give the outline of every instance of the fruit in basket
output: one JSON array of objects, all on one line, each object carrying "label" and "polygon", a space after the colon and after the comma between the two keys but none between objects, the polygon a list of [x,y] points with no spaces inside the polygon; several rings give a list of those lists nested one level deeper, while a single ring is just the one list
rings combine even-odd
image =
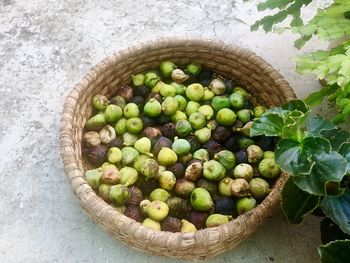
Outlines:
[{"label": "fruit in basket", "polygon": [[92,99],[92,103],[95,109],[99,111],[104,111],[108,105],[109,103],[109,101],[107,97],[99,94],[100,95],[95,95]]},{"label": "fruit in basket", "polygon": [[206,189],[201,188],[197,188],[192,191],[190,198],[192,208],[197,211],[203,212],[211,210],[213,207],[213,202],[211,197],[209,193]]},{"label": "fruit in basket", "polygon": [[273,178],[279,175],[280,171],[280,169],[276,163],[274,159],[264,159],[259,163],[258,170],[259,168],[259,173],[264,177],[269,178]]},{"label": "fruit in basket", "polygon": [[184,67],[179,67],[171,61],[163,61],[159,67],[160,75],[157,70],[132,75],[132,87],[124,84],[118,87],[118,95],[109,101],[105,96],[96,95],[94,107],[99,111],[86,122],[82,154],[93,166],[100,167],[86,172],[86,179],[99,196],[135,220],[152,229],[174,232],[193,232],[206,227],[214,227],[228,222],[232,217],[253,209],[270,191],[270,184],[259,176],[267,177],[273,184],[273,178],[281,172],[275,165],[273,151],[277,140],[264,136],[250,137],[250,130],[254,122],[253,118],[262,114],[267,109],[261,105],[254,107],[257,103],[243,88],[235,86],[235,82],[221,77],[195,63],[191,63]]},{"label": "fruit in basket", "polygon": [[225,215],[219,214],[213,214],[209,216],[206,221],[206,227],[216,227],[220,225],[228,223],[232,218],[232,216]]},{"label": "fruit in basket", "polygon": [[113,204],[117,205],[118,206],[122,206],[130,199],[131,195],[131,194],[127,186],[120,184],[116,184],[118,185],[113,185],[110,190],[109,197]]},{"label": "fruit in basket", "polygon": [[157,200],[156,201],[152,201],[147,207],[146,212],[149,218],[159,222],[165,219],[167,216],[169,212],[169,208],[167,204],[164,202]]}]

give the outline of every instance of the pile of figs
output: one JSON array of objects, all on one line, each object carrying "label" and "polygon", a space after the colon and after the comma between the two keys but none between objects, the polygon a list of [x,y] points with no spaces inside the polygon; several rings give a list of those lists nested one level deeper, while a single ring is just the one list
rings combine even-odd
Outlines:
[{"label": "pile of figs", "polygon": [[97,95],[92,98],[93,114],[86,122],[83,135],[82,152],[84,159],[94,169],[86,170],[85,177],[87,182],[97,193],[103,199],[125,215],[152,229],[174,232],[193,232],[208,227],[216,227],[252,209],[268,195],[280,171],[274,160],[275,138],[260,136],[250,138],[250,129],[255,119],[262,115],[266,109],[263,105],[258,105],[255,100],[248,92],[233,81],[222,77],[196,63],[179,66],[170,61],[163,61],[156,70],[132,75],[131,84],[120,85],[117,89],[117,96],[109,98],[103,95]]}]

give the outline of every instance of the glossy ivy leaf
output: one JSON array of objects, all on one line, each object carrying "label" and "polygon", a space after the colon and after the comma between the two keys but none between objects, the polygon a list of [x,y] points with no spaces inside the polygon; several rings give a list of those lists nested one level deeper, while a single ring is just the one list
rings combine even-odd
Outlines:
[{"label": "glossy ivy leaf", "polygon": [[338,153],[334,151],[328,152],[330,153],[321,152],[312,156],[313,164],[310,172],[294,177],[294,183],[301,189],[311,194],[323,196],[327,195],[326,183],[331,182],[340,182],[344,176],[346,172],[347,163],[345,159]]},{"label": "glossy ivy leaf", "polygon": [[322,136],[321,132],[336,129],[336,126],[331,122],[327,120],[322,117],[312,117],[308,119],[305,124],[307,136],[316,136],[320,137]]},{"label": "glossy ivy leaf", "polygon": [[285,215],[288,221],[293,224],[299,224],[302,222],[304,215],[312,211],[318,206],[319,202],[319,196],[311,195],[303,191],[294,184],[293,178],[289,178],[284,187],[282,191],[282,208]]},{"label": "glossy ivy leaf", "polygon": [[287,139],[282,139],[277,145],[275,153],[275,157],[276,161],[280,168],[292,176],[298,176],[301,174],[306,174],[310,173],[311,168],[314,163],[312,157],[319,154],[324,153],[328,153],[331,149],[330,143],[326,139],[318,137],[305,137],[301,142],[299,141]]},{"label": "glossy ivy leaf", "polygon": [[308,112],[309,110],[308,106],[306,104],[303,100],[293,100],[286,103],[280,107],[284,110],[293,111],[300,111],[304,113]]},{"label": "glossy ivy leaf", "polygon": [[282,131],[284,124],[284,120],[282,116],[276,113],[272,113],[270,114],[265,114],[255,121],[251,129],[250,134],[252,136],[264,135],[269,136],[280,136],[282,135]]},{"label": "glossy ivy leaf", "polygon": [[325,214],[335,222],[337,223],[344,233],[350,234],[350,193],[349,191],[345,191],[342,195],[338,196],[328,196],[324,197],[320,203],[320,205]]},{"label": "glossy ivy leaf", "polygon": [[347,174],[350,174],[350,142],[347,142],[342,144],[339,150],[339,153],[346,159],[347,163]]},{"label": "glossy ivy leaf", "polygon": [[338,240],[329,243],[325,245],[322,245],[318,247],[318,251],[320,256],[321,263],[345,263],[349,262],[350,240]]},{"label": "glossy ivy leaf", "polygon": [[342,231],[339,227],[334,221],[327,217],[323,218],[320,224],[321,240],[323,245],[332,241],[339,240],[350,239],[350,235],[348,235]]},{"label": "glossy ivy leaf", "polygon": [[300,111],[292,111],[285,119],[285,124],[282,130],[282,137],[285,138],[293,139],[297,140],[301,140],[303,136],[301,128],[303,125],[308,115],[307,115]]},{"label": "glossy ivy leaf", "polygon": [[350,142],[350,133],[347,132],[339,128],[337,128],[333,130],[325,130],[321,131],[321,135],[325,138],[328,139],[331,144],[333,150],[338,151],[342,144],[346,142]]}]

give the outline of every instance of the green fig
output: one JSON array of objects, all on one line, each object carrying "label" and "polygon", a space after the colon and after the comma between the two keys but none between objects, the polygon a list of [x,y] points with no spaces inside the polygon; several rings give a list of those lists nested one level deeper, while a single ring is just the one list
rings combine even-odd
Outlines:
[{"label": "green fig", "polygon": [[232,196],[231,189],[232,184],[234,180],[228,177],[221,179],[218,185],[219,193],[224,196]]},{"label": "green fig", "polygon": [[145,218],[142,223],[142,225],[148,228],[155,230],[161,231],[161,227],[160,223],[150,218]]},{"label": "green fig", "polygon": [[194,76],[198,75],[201,71],[201,65],[198,63],[193,62],[187,65],[187,69],[188,73],[194,75]]},{"label": "green fig", "polygon": [[119,95],[115,96],[115,97],[111,99],[111,104],[115,105],[121,108],[122,110],[125,107],[126,103],[126,102],[125,98]]},{"label": "green fig", "polygon": [[192,101],[200,101],[203,97],[204,93],[204,89],[202,85],[198,83],[193,83],[188,86],[186,90],[186,96]]},{"label": "green fig", "polygon": [[244,106],[245,100],[244,101],[244,96],[238,93],[232,93],[229,98],[231,103],[231,106],[236,109],[240,109]]},{"label": "green fig", "polygon": [[272,151],[265,151],[263,155],[263,159],[275,159],[275,153]]},{"label": "green fig", "polygon": [[210,130],[211,128],[211,131],[215,131],[217,129],[218,125],[217,121],[213,119],[214,120],[209,120],[207,126]]},{"label": "green fig", "polygon": [[98,113],[100,114],[97,114],[88,119],[88,120],[85,125],[86,130],[93,131],[98,131],[107,124],[105,117],[103,113]]},{"label": "green fig", "polygon": [[107,158],[110,163],[118,163],[122,160],[123,156],[122,152],[119,148],[115,147],[111,147],[111,149],[110,147],[107,154]]},{"label": "green fig", "polygon": [[92,103],[96,110],[100,111],[104,111],[108,105],[109,103],[109,102],[107,97],[103,95],[95,95],[92,99]]},{"label": "green fig", "polygon": [[199,107],[201,106],[198,102],[194,101],[190,101],[187,103],[186,110],[185,110],[187,115],[189,116],[194,113],[197,112],[198,112]]},{"label": "green fig", "polygon": [[241,123],[246,123],[250,120],[251,116],[251,111],[248,109],[241,109],[243,110],[239,110],[237,113],[238,120],[239,119],[243,122]]},{"label": "green fig", "polygon": [[240,215],[251,210],[256,207],[257,203],[255,199],[252,197],[244,197],[239,199],[238,199],[236,204],[236,208],[238,215]]},{"label": "green fig", "polygon": [[122,161],[123,165],[131,165],[133,164],[135,159],[139,154],[137,150],[132,147],[125,147],[121,150],[122,152]]},{"label": "green fig", "polygon": [[234,93],[237,93],[243,96],[244,97],[245,97],[249,96],[248,92],[244,89],[238,86],[236,87],[234,87],[233,90]]},{"label": "green fig", "polygon": [[249,193],[250,187],[248,183],[245,179],[241,178],[237,178],[239,179],[234,179],[231,185],[231,189],[230,189],[233,196],[240,197],[248,196],[251,194]]},{"label": "green fig", "polygon": [[215,95],[213,91],[209,90],[208,88],[204,88],[204,94],[202,100],[205,101],[211,101]]},{"label": "green fig", "polygon": [[134,103],[130,103],[126,104],[126,105],[123,110],[124,117],[126,117],[128,119],[134,117],[138,117],[140,112],[139,113],[139,109],[138,106]]},{"label": "green fig", "polygon": [[215,96],[214,98],[213,96],[211,107],[216,111],[218,111],[224,108],[230,108],[230,99],[224,96]]},{"label": "green fig", "polygon": [[151,149],[151,141],[150,139],[146,137],[143,137],[139,139],[134,143],[134,147],[139,153],[148,155],[149,156],[154,156],[152,155],[154,154],[150,153]]},{"label": "green fig", "polygon": [[235,165],[235,157],[233,153],[231,151],[227,150],[222,150],[214,155],[214,159],[215,159],[221,163],[225,168],[225,169],[229,170],[233,168]]},{"label": "green fig", "polygon": [[197,186],[198,187],[206,189],[210,194],[212,196],[214,196],[218,194],[218,187],[216,183],[217,182],[210,181],[204,178],[200,178],[197,182],[196,184]]},{"label": "green fig", "polygon": [[198,130],[196,130],[194,134],[195,134],[198,139],[200,143],[204,144],[205,143],[210,140],[211,134],[211,129],[210,129],[206,127],[203,128]]},{"label": "green fig", "polygon": [[236,119],[236,115],[233,110],[226,108],[224,108],[219,110],[216,116],[216,119],[218,123],[224,126],[232,126],[234,123]]},{"label": "green fig", "polygon": [[250,145],[254,145],[254,143],[255,143],[253,139],[242,136],[238,141],[239,148],[242,149],[247,149]]},{"label": "green fig", "polygon": [[193,159],[192,157],[192,153],[188,153],[186,154],[178,157],[180,158],[178,158],[179,162],[180,162],[184,164],[186,164]]},{"label": "green fig", "polygon": [[199,106],[198,112],[204,116],[205,116],[207,120],[208,120],[212,119],[214,115],[214,111],[212,107],[209,105],[204,105],[200,107]]},{"label": "green fig", "polygon": [[274,159],[263,159],[259,164],[258,169],[260,174],[264,177],[269,178],[273,178],[277,177],[280,173],[281,171]]},{"label": "green fig", "polygon": [[191,164],[186,168],[185,175],[184,177],[188,180],[194,182],[198,180],[202,174],[203,170],[203,166],[201,162],[195,162]]},{"label": "green fig", "polygon": [[150,194],[149,198],[151,201],[155,201],[157,200],[165,202],[167,202],[167,201],[171,195],[170,196],[169,192],[164,189],[160,188],[155,188]]},{"label": "green fig", "polygon": [[174,123],[176,123],[180,120],[186,120],[187,118],[187,117],[185,113],[180,111],[176,111],[176,113],[175,114],[171,116],[171,121]]},{"label": "green fig", "polygon": [[249,182],[249,186],[252,197],[253,197],[258,200],[260,200],[262,199],[269,194],[271,190],[267,181],[261,178],[254,178]]},{"label": "green fig", "polygon": [[150,218],[158,222],[159,222],[165,219],[167,216],[169,212],[169,208],[167,204],[164,202],[157,200],[156,201],[152,201],[148,206],[146,211],[149,218]]},{"label": "green fig", "polygon": [[172,145],[172,150],[179,156],[185,155],[189,153],[191,149],[191,145],[190,144],[187,140],[183,139],[178,139],[176,136],[175,139]]},{"label": "green fig", "polygon": [[132,117],[128,119],[126,123],[126,127],[128,132],[133,134],[137,134],[141,132],[143,128],[143,122],[141,118],[136,117]]},{"label": "green fig", "polygon": [[143,199],[145,200],[142,200],[139,204],[140,209],[142,213],[142,214],[147,215],[147,209],[149,205],[151,202],[151,201],[147,199]]},{"label": "green fig", "polygon": [[127,186],[131,186],[132,185],[137,181],[138,177],[138,173],[136,169],[129,167],[124,167],[119,171],[120,175],[120,178],[119,183]]},{"label": "green fig", "polygon": [[183,111],[185,110],[187,105],[187,101],[184,97],[180,95],[176,95],[175,98],[177,100],[178,104],[178,109],[179,111]]},{"label": "green fig", "polygon": [[181,220],[182,226],[180,232],[185,233],[187,233],[196,232],[197,230],[195,226],[195,225],[184,219]]},{"label": "green fig", "polygon": [[235,178],[242,178],[249,182],[253,177],[253,169],[251,165],[244,163],[240,163],[242,164],[238,164],[234,169],[233,173]]},{"label": "green fig", "polygon": [[101,181],[101,177],[103,173],[101,169],[99,167],[98,169],[88,170],[85,173],[85,177],[88,184],[94,189],[98,189],[100,185]]},{"label": "green fig", "polygon": [[177,109],[178,111],[179,104],[175,97],[166,97],[162,104],[162,111],[165,115],[170,116],[176,113]]},{"label": "green fig", "polygon": [[250,137],[250,131],[254,123],[253,121],[251,121],[247,122],[242,128],[237,128],[237,131],[241,132],[244,135],[248,137]]},{"label": "green fig", "polygon": [[101,184],[98,189],[98,194],[102,199],[108,203],[112,202],[111,201],[109,197],[109,193],[111,188],[111,185],[105,184]]},{"label": "green fig", "polygon": [[114,127],[116,132],[118,135],[122,135],[127,131],[126,124],[127,121],[126,118],[122,118],[120,119],[116,122],[116,123]]},{"label": "green fig", "polygon": [[173,71],[171,75],[172,80],[176,82],[177,83],[181,83],[185,81],[190,77],[184,73],[185,72],[180,69],[177,69],[173,70]]},{"label": "green fig", "polygon": [[126,146],[133,146],[134,144],[138,139],[137,135],[129,133],[130,132],[125,132],[123,135],[123,145]]},{"label": "green fig", "polygon": [[112,203],[118,206],[122,206],[130,199],[131,195],[129,190],[127,186],[120,184],[116,184],[118,185],[113,185],[110,190],[109,196]]},{"label": "green fig", "polygon": [[190,123],[186,120],[179,120],[176,124],[175,129],[178,136],[185,137],[191,133],[192,129],[192,127]]},{"label": "green fig", "polygon": [[190,197],[191,205],[194,210],[204,212],[204,211],[208,211],[212,209],[214,204],[210,195],[208,191],[202,188],[197,188],[193,190]]},{"label": "green fig", "polygon": [[177,156],[175,152],[171,149],[167,147],[164,147],[159,151],[158,156],[158,160],[159,164],[165,166],[169,166],[177,162]]},{"label": "green fig", "polygon": [[156,99],[152,98],[145,104],[144,108],[144,112],[146,116],[154,118],[155,117],[159,116],[161,113],[161,105]]},{"label": "green fig", "polygon": [[149,88],[153,88],[159,80],[159,79],[158,75],[154,72],[149,72],[145,74],[144,81],[144,85]]},{"label": "green fig", "polygon": [[182,84],[175,82],[173,82],[169,84],[175,88],[175,91],[176,95],[183,95],[185,94],[186,86]]},{"label": "green fig", "polygon": [[134,85],[136,87],[144,85],[144,81],[145,77],[144,74],[140,73],[138,74],[130,76],[132,77],[133,86]]},{"label": "green fig", "polygon": [[160,173],[159,182],[160,187],[166,190],[172,190],[174,187],[176,183],[176,178],[174,174],[172,172],[168,171],[163,171],[165,172]]},{"label": "green fig", "polygon": [[121,118],[123,114],[123,110],[118,106],[111,104],[106,107],[104,114],[105,118],[108,123],[115,123]]},{"label": "green fig", "polygon": [[213,160],[209,160],[211,161],[204,162],[203,167],[203,176],[209,180],[216,181],[218,181],[224,178],[226,173],[226,171],[223,165],[217,161]]},{"label": "green fig", "polygon": [[152,87],[151,92],[151,93],[156,94],[158,94],[160,92],[160,88],[164,85],[166,84],[162,81],[160,80]]},{"label": "green fig", "polygon": [[248,161],[250,163],[258,163],[263,157],[263,151],[259,146],[255,145],[251,145],[247,147],[247,151]]},{"label": "green fig", "polygon": [[255,118],[259,118],[261,116],[265,113],[266,109],[264,106],[259,105],[255,107],[254,108],[253,110]]},{"label": "green fig", "polygon": [[205,127],[206,123],[206,117],[202,114],[198,112],[194,112],[196,113],[192,113],[189,117],[189,121],[192,127],[196,130],[200,129],[204,127]]},{"label": "green fig", "polygon": [[159,165],[155,160],[151,159],[145,159],[142,163],[141,167],[140,169],[142,174],[148,179],[152,178],[158,175]]},{"label": "green fig", "polygon": [[166,84],[164,83],[160,88],[159,93],[164,97],[174,97],[176,95],[176,91],[175,87],[171,86],[172,85]]},{"label": "green fig", "polygon": [[225,93],[226,89],[226,87],[224,83],[221,79],[216,78],[212,80],[209,86],[209,89],[216,95],[221,95]]},{"label": "green fig", "polygon": [[144,160],[149,159],[150,159],[152,158],[146,155],[140,154],[142,155],[139,155],[135,158],[133,166],[140,174],[141,172],[141,166]]},{"label": "green fig", "polygon": [[196,159],[200,160],[204,162],[205,161],[209,161],[209,154],[207,150],[205,149],[200,149],[196,151],[193,154],[193,158]]},{"label": "green fig", "polygon": [[232,221],[232,216],[219,214],[213,214],[209,216],[206,221],[206,227],[218,227],[216,226],[222,225],[228,223],[231,219]]},{"label": "green fig", "polygon": [[166,78],[170,78],[172,75],[172,73],[177,67],[173,62],[169,61],[163,61],[162,63],[161,61],[159,68],[162,75]]}]

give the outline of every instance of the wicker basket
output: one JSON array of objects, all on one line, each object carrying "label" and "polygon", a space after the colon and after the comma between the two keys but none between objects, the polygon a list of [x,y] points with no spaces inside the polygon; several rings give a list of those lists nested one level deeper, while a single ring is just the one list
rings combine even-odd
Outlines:
[{"label": "wicker basket", "polygon": [[187,259],[197,259],[204,260],[229,250],[236,246],[253,233],[268,219],[279,206],[281,188],[286,180],[286,176],[282,175],[277,181],[272,191],[261,204],[251,211],[244,214],[230,222],[219,227],[209,228],[192,233],[174,233],[152,230],[118,212],[111,206],[98,197],[84,179],[84,172],[87,168],[82,160],[81,149],[81,143],[84,124],[92,112],[91,101],[92,97],[97,94],[104,94],[111,98],[116,94],[118,85],[129,82],[131,74],[140,72],[157,67],[162,60],[170,59],[176,63],[183,64],[193,61],[197,62],[213,70],[222,76],[236,80],[262,103],[268,106],[278,105],[295,98],[295,94],[289,85],[279,73],[262,59],[250,51],[236,46],[207,40],[180,38],[167,38],[134,46],[108,57],[91,69],[73,89],[67,97],[65,101],[61,122],[60,137],[61,154],[64,162],[64,169],[70,184],[81,205],[92,218],[94,222],[98,223],[115,238],[121,241],[128,246],[152,254]]}]

